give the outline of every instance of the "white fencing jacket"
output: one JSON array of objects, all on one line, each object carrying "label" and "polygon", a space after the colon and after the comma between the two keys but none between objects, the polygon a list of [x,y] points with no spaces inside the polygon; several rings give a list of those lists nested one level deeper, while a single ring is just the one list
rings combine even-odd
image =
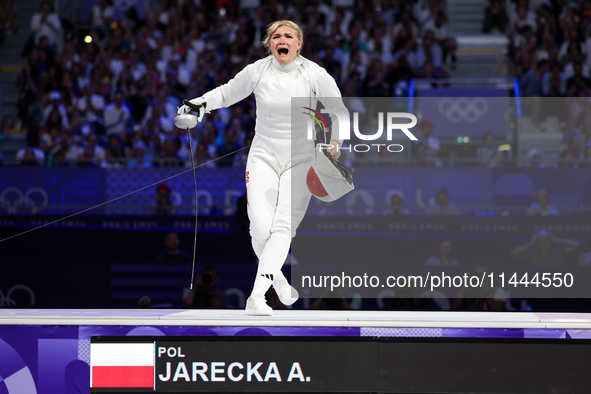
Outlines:
[{"label": "white fencing jacket", "polygon": [[[294,108],[293,114],[299,117],[292,119],[292,102],[301,107],[304,101],[309,107],[315,109],[319,99],[326,108],[334,112],[340,112],[349,118],[349,113],[343,103],[340,92],[334,79],[321,67],[315,63],[303,57],[299,56],[286,66],[281,66],[274,56],[270,55],[247,66],[227,83],[204,94],[207,112],[224,107],[228,107],[242,100],[254,92],[256,99],[256,121],[255,130],[257,134],[276,139],[292,139],[305,136],[307,124],[309,117],[301,113],[307,111],[303,108]],[[332,125],[332,139],[338,140],[338,122],[336,116],[331,113]],[[294,97],[308,98],[295,101],[290,100]]]}]

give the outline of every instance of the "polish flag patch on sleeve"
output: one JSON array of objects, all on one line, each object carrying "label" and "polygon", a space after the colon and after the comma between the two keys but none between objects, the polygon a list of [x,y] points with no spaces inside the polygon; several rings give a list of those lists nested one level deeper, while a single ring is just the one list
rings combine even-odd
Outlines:
[{"label": "polish flag patch on sleeve", "polygon": [[91,384],[92,388],[154,388],[154,343],[91,343],[90,356]]}]

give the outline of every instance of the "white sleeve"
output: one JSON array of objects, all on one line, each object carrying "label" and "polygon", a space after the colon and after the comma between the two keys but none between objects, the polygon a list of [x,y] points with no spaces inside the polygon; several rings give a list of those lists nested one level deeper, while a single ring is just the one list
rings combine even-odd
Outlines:
[{"label": "white sleeve", "polygon": [[39,13],[35,13],[32,18],[31,23],[31,31],[34,32],[35,32],[40,29],[41,25],[40,23],[41,19],[41,14]]},{"label": "white sleeve", "polygon": [[131,114],[130,110],[126,105],[122,105],[122,109],[124,113],[124,116],[125,122],[129,121],[130,117],[131,119]]},{"label": "white sleeve", "polygon": [[493,298],[498,301],[506,301],[507,297],[505,292],[504,289],[500,288],[497,288],[494,294]]},{"label": "white sleeve", "polygon": [[51,104],[44,109],[43,114],[42,123],[44,124],[46,123],[48,118],[52,111],[50,110],[52,109]]},{"label": "white sleeve", "polygon": [[431,256],[426,260],[425,265],[430,266],[439,266],[441,265],[441,261],[435,256]]},{"label": "white sleeve", "polygon": [[38,161],[42,163],[45,159],[45,153],[41,150],[37,148],[33,148],[33,150],[35,157]]},{"label": "white sleeve", "polygon": [[50,14],[48,18],[48,21],[53,29],[53,30],[57,30],[61,29],[61,23],[59,18],[58,15],[54,14]]},{"label": "white sleeve", "polygon": [[60,114],[62,118],[62,124],[65,129],[69,128],[69,120],[67,110],[64,105],[60,104],[58,107],[58,111]]},{"label": "white sleeve", "polygon": [[25,151],[26,153],[26,148],[21,148],[17,153],[16,155],[17,163],[21,164],[20,163],[24,157]]},{"label": "white sleeve", "polygon": [[247,97],[253,92],[257,78],[257,67],[253,64],[247,66],[242,70],[232,79],[227,83],[216,88],[204,94],[203,98],[207,104],[205,109],[208,113],[212,110],[218,109],[224,107],[228,107],[242,100]]},{"label": "white sleeve", "polygon": [[104,18],[113,18],[114,12],[112,7],[108,7],[104,10],[103,17]]},{"label": "white sleeve", "polygon": [[343,142],[343,138],[336,138],[339,134],[339,124],[337,116],[333,113],[338,113],[350,120],[350,115],[348,110],[345,106],[342,99],[341,93],[334,79],[324,68],[318,67],[314,72],[317,91],[316,96],[322,99],[322,103],[327,110],[331,110],[332,130],[331,140],[337,140],[342,146]]}]

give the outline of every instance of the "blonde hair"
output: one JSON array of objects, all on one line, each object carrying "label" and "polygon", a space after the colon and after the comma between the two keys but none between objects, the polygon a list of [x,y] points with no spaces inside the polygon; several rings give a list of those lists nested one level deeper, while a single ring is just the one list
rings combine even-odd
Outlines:
[{"label": "blonde hair", "polygon": [[303,39],[303,32],[301,28],[295,22],[288,20],[279,20],[281,21],[276,21],[268,25],[267,30],[266,28],[264,39],[262,40],[262,44],[266,49],[268,54],[271,54],[270,45],[271,36],[279,27],[286,26],[292,28],[295,32],[297,38],[301,41],[302,45],[300,47],[297,52],[299,55],[304,42]]}]

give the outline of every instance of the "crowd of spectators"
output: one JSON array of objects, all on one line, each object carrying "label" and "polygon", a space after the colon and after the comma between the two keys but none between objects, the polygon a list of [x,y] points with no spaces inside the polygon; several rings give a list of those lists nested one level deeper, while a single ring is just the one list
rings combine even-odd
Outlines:
[{"label": "crowd of spectators", "polygon": [[[524,98],[524,109],[535,121],[540,120],[540,113],[547,113],[564,106],[564,110],[568,115],[568,120],[563,131],[566,148],[562,154],[563,166],[569,168],[577,167],[580,160],[591,161],[591,122],[585,120],[591,116],[591,109],[587,100],[575,99],[589,97],[591,92],[590,68],[591,64],[591,2],[585,0],[573,1],[537,0],[516,0],[514,12],[508,22],[509,45],[514,75],[519,81],[520,94]],[[506,21],[496,19],[491,12],[498,11],[505,6],[503,1],[491,0],[486,12],[488,21],[482,29],[489,30],[495,25],[504,31]],[[551,100],[539,101],[528,97],[539,97],[550,98],[565,97],[562,101]]]},{"label": "crowd of spectators", "polygon": [[17,10],[14,0],[0,0],[0,46],[3,44],[7,36],[12,34],[16,31],[16,27],[14,23],[14,20],[16,16]]},{"label": "crowd of spectators", "polygon": [[[413,77],[434,78],[445,76],[444,64],[455,61],[455,41],[448,36],[444,0],[429,0],[423,10],[415,12],[414,3],[394,0],[380,2],[376,7],[372,2],[356,1],[349,7],[332,6],[321,0],[294,2],[267,1],[252,9],[237,9],[234,3],[226,3],[223,8],[211,1],[177,0],[147,1],[145,13],[129,7],[122,18],[116,20],[114,9],[108,0],[101,0],[93,7],[88,19],[88,32],[81,28],[62,44],[60,19],[49,0],[42,0],[31,22],[34,41],[17,82],[20,98],[18,104],[18,124],[27,129],[28,148],[18,153],[18,164],[52,167],[61,166],[142,167],[165,166],[190,166],[190,151],[186,131],[175,128],[173,118],[182,99],[196,97],[226,82],[245,66],[265,56],[260,40],[267,25],[274,20],[291,19],[300,24],[305,34],[302,54],[324,67],[335,79],[344,95],[355,96],[390,97],[408,91],[408,80]],[[191,133],[197,163],[211,168],[243,164],[254,133],[255,101],[252,96],[231,108],[215,111]],[[226,155],[241,147],[247,147],[237,154]]]},{"label": "crowd of spectators", "polygon": [[[53,2],[43,0],[31,22],[33,45],[28,52],[28,60],[18,79],[18,124],[27,129],[29,147],[16,154],[19,165],[58,167],[142,168],[168,166],[190,166],[190,150],[185,131],[175,128],[173,118],[182,99],[195,97],[227,81],[246,65],[266,56],[260,44],[264,28],[273,20],[287,18],[297,21],[305,31],[303,55],[320,64],[335,78],[344,97],[389,97],[407,94],[409,78],[437,78],[446,76],[445,65],[454,63],[456,43],[448,34],[444,0],[427,0],[422,9],[409,2],[390,0],[377,5],[361,1],[352,2],[352,7],[339,7],[320,1],[285,3],[271,0],[256,9],[238,9],[230,3],[221,8],[204,1],[149,1],[142,13],[131,7],[118,19],[108,0],[101,0],[93,7],[86,21],[88,29],[81,28],[62,44],[60,17],[53,12]],[[505,2],[490,0],[483,30],[488,31],[493,27],[508,31],[515,74],[520,82],[522,96],[589,96],[590,87],[591,42],[584,16],[585,1],[577,9],[574,2],[562,4],[548,0],[516,1],[514,15],[503,21]],[[485,134],[483,146],[469,151],[460,146],[443,146],[433,131],[435,126],[427,119],[419,125],[420,141],[404,148],[411,154],[391,155],[373,152],[344,154],[343,161],[355,166],[404,164],[419,167],[481,166],[491,168],[524,164],[509,161],[510,151],[500,151],[492,133]],[[196,164],[211,168],[244,164],[254,133],[255,107],[253,96],[231,108],[215,111],[191,132]],[[571,103],[565,135],[565,150],[558,165],[569,169],[591,164],[591,113],[580,99]],[[542,151],[531,153],[526,167],[545,167]],[[525,101],[524,110],[538,106]]]}]

